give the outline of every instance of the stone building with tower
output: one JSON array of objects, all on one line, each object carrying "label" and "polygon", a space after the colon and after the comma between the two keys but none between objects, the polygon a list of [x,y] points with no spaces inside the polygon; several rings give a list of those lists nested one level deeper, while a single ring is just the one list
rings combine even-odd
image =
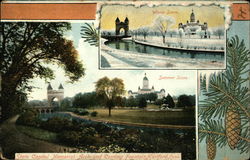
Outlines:
[{"label": "stone building with tower", "polygon": [[138,87],[138,91],[137,92],[133,92],[130,90],[129,89],[128,94],[129,98],[131,96],[136,97],[138,95],[143,94],[156,93],[157,97],[157,99],[160,99],[164,97],[165,95],[165,90],[163,89],[159,90],[161,91],[157,91],[153,88],[155,87],[153,85],[150,89],[149,85],[149,81],[146,75],[146,72],[145,75],[143,79],[142,89],[139,85]]},{"label": "stone building with tower", "polygon": [[127,17],[125,18],[124,22],[120,21],[121,20],[117,17],[115,21],[116,29],[116,35],[120,35],[121,28],[122,29],[124,29],[125,35],[126,36],[128,36],[129,26],[129,21]]},{"label": "stone building with tower", "polygon": [[207,22],[204,22],[204,24],[201,24],[199,20],[196,21],[195,16],[195,14],[193,10],[192,9],[192,13],[190,15],[190,21],[187,20],[186,24],[182,23],[179,23],[178,28],[179,29],[184,29],[182,30],[186,33],[184,34],[196,35],[198,31],[203,31],[205,32],[205,36],[208,28],[208,26]]},{"label": "stone building with tower", "polygon": [[47,88],[47,98],[49,107],[52,107],[52,102],[56,99],[57,99],[59,103],[64,99],[64,89],[61,83],[60,86],[59,84],[58,90],[54,90],[51,85],[50,82]]}]

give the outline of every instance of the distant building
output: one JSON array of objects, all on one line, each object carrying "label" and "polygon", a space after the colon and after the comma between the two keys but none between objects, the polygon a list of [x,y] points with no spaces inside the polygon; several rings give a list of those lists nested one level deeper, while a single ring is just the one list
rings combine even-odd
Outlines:
[{"label": "distant building", "polygon": [[55,98],[57,98],[60,103],[64,98],[64,89],[61,83],[60,86],[59,85],[58,90],[54,90],[51,85],[50,82],[47,88],[47,96],[49,107],[52,107],[52,103]]},{"label": "distant building", "polygon": [[177,28],[181,29],[182,28],[185,33],[185,34],[196,35],[198,30],[203,31],[205,31],[205,34],[207,29],[208,29],[208,25],[207,22],[204,22],[204,24],[200,24],[200,22],[198,19],[196,22],[195,17],[195,15],[192,9],[192,12],[190,16],[190,21],[187,20],[186,24],[182,23],[179,23],[179,27]]},{"label": "distant building", "polygon": [[160,99],[164,97],[165,95],[165,91],[166,90],[162,89],[159,91],[155,91],[154,86],[151,87],[153,88],[149,88],[149,81],[147,77],[146,76],[146,72],[145,75],[143,79],[143,82],[142,89],[139,85],[138,90],[137,92],[133,92],[130,90],[129,89],[128,94],[129,98],[131,96],[135,97],[140,94],[144,94],[155,93],[157,94],[157,99]]}]

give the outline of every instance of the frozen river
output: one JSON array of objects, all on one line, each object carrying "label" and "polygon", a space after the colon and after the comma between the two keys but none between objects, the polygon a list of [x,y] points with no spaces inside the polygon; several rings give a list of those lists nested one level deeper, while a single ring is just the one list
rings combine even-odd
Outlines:
[{"label": "frozen river", "polygon": [[197,51],[177,50],[162,48],[140,44],[134,42],[130,40],[123,40],[121,41],[105,42],[106,45],[112,48],[126,51],[130,51],[134,53],[142,53],[150,55],[162,55],[171,58],[181,58],[194,59],[201,60],[209,62],[224,62],[224,53],[207,52]]}]

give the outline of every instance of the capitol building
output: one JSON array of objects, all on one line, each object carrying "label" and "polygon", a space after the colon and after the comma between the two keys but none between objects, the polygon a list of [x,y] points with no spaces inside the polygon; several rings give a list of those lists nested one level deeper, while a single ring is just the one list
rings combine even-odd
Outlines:
[{"label": "capitol building", "polygon": [[179,25],[178,29],[183,29],[183,30],[185,33],[186,34],[196,35],[198,31],[205,31],[205,34],[208,28],[208,26],[207,22],[204,22],[204,24],[201,24],[199,20],[196,21],[195,19],[195,15],[193,9],[192,12],[190,16],[190,21],[187,20],[186,24],[182,23],[179,23],[178,27]]},{"label": "capitol building", "polygon": [[146,72],[145,75],[143,79],[142,89],[139,85],[138,90],[137,92],[132,92],[130,89],[128,92],[128,97],[132,97],[130,96],[136,97],[138,95],[143,94],[156,93],[157,97],[157,99],[160,99],[164,97],[165,95],[165,91],[166,90],[162,89],[159,91],[155,91],[154,87],[153,85],[150,89],[149,86],[149,81],[146,75]]}]

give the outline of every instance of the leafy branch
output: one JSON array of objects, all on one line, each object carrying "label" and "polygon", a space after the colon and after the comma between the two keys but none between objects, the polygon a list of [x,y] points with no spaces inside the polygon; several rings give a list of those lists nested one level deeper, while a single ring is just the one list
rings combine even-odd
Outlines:
[{"label": "leafy branch", "polygon": [[[249,135],[250,126],[249,125],[250,114],[249,109],[250,94],[248,86],[245,82],[249,81],[249,75],[247,74],[250,70],[249,60],[249,56],[250,52],[246,49],[243,39],[242,41],[236,36],[227,41],[227,69],[222,72],[208,76],[201,77],[201,94],[205,97],[204,100],[200,100],[199,109],[200,124],[199,125],[199,140],[203,142],[204,138],[211,141],[206,145],[210,145],[210,150],[216,147],[211,147],[212,141],[210,140],[214,140],[216,144],[220,147],[228,145],[232,150],[236,148],[242,152],[240,153],[246,152],[245,153],[249,152],[248,149],[250,140]],[[206,83],[208,78],[209,85]],[[208,155],[211,155],[211,151]]]},{"label": "leafy branch", "polygon": [[81,37],[85,39],[84,42],[88,42],[90,45],[99,46],[99,35],[97,30],[94,26],[94,24],[85,23],[84,26],[81,26],[82,30],[81,28],[81,33],[79,33],[83,36]]}]

